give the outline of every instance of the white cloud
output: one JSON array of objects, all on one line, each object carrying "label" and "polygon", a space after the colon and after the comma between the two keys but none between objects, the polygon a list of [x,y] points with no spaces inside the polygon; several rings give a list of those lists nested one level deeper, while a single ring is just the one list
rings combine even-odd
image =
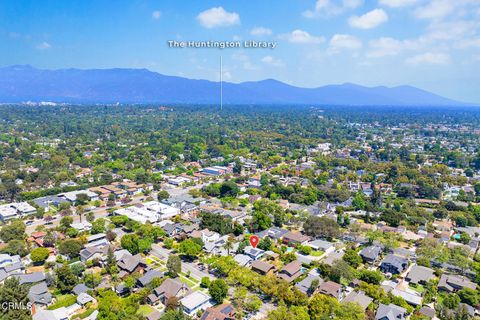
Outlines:
[{"label": "white cloud", "polygon": [[379,3],[381,5],[393,8],[397,8],[410,6],[415,4],[419,2],[419,0],[380,0]]},{"label": "white cloud", "polygon": [[161,15],[161,12],[157,10],[155,11],[153,11],[152,13],[152,17],[155,21],[156,20],[160,19]]},{"label": "white cloud", "polygon": [[357,38],[353,36],[345,34],[335,34],[331,39],[329,43],[328,53],[337,53],[343,50],[344,49],[353,50],[360,49],[363,45],[361,41]]},{"label": "white cloud", "polygon": [[284,66],[284,63],[279,59],[277,59],[271,56],[266,56],[261,59],[261,60],[263,63],[276,67],[280,67]]},{"label": "white cloud", "polygon": [[375,9],[361,16],[352,16],[349,20],[349,25],[356,28],[367,29],[371,29],[376,27],[388,21],[388,16],[383,9]]},{"label": "white cloud", "polygon": [[42,50],[46,50],[51,48],[53,46],[47,42],[45,41],[41,43],[36,46],[37,49]]},{"label": "white cloud", "polygon": [[290,33],[281,35],[280,38],[288,40],[288,41],[293,43],[308,44],[316,44],[321,43],[325,41],[325,37],[318,37],[310,35],[308,32],[298,29],[296,29]]},{"label": "white cloud", "polygon": [[303,12],[303,16],[307,18],[314,18],[319,17],[324,15],[329,16],[339,15],[348,10],[355,9],[363,4],[363,0],[344,0],[337,4],[333,2],[340,2],[337,0],[317,0],[315,6],[313,10],[308,10]]},{"label": "white cloud", "polygon": [[367,57],[374,58],[378,58],[386,56],[394,56],[398,54],[402,51],[403,47],[402,42],[396,39],[388,37],[383,37],[378,39],[372,40],[369,43],[370,50],[367,53]]},{"label": "white cloud", "polygon": [[445,53],[436,53],[429,52],[421,54],[420,54],[407,59],[405,63],[415,65],[426,64],[446,64],[450,62],[450,58],[449,54]]},{"label": "white cloud", "polygon": [[272,35],[272,30],[267,28],[261,27],[254,27],[250,32],[251,35],[258,36],[268,36]]},{"label": "white cloud", "polygon": [[228,12],[223,9],[223,7],[216,7],[209,9],[202,12],[197,16],[197,19],[202,26],[206,28],[211,28],[229,26],[236,25],[240,24],[240,18],[238,14],[234,12]]},{"label": "white cloud", "polygon": [[437,19],[442,18],[448,15],[454,11],[456,6],[455,2],[460,0],[431,0],[427,5],[417,8],[414,13],[415,17],[422,19]]}]

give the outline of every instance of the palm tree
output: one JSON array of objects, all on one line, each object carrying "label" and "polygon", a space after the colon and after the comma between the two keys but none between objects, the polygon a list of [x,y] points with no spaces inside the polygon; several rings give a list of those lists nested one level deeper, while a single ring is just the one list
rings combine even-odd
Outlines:
[{"label": "palm tree", "polygon": [[80,205],[76,207],[76,213],[79,215],[80,223],[82,222],[82,216],[85,211],[85,207],[81,205]]},{"label": "palm tree", "polygon": [[233,237],[231,235],[227,240],[225,244],[224,243],[224,247],[227,251],[227,254],[230,255],[230,250],[233,249],[234,245],[235,242]]}]

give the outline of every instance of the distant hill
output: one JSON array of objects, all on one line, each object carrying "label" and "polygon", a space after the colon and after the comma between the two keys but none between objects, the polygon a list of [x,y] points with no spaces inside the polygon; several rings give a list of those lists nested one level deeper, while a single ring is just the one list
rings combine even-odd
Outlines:
[{"label": "distant hill", "polygon": [[[46,101],[80,103],[116,103],[219,103],[219,83],[205,80],[197,80],[164,75],[144,69],[70,69],[48,70],[38,69],[28,65],[19,65],[0,68],[0,102]],[[440,96],[411,86],[385,87],[366,87],[353,84],[331,85],[315,88],[304,88],[292,86],[273,79],[259,81],[245,82],[239,84],[223,82],[223,100],[225,104],[277,104],[352,105],[430,106],[465,105],[464,103],[448,99]]]}]

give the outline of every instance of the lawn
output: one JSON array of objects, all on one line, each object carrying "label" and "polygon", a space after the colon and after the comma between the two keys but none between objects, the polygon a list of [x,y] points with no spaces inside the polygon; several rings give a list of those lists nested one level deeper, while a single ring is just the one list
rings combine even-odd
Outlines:
[{"label": "lawn", "polygon": [[421,294],[422,293],[424,292],[424,289],[422,285],[411,285],[408,287],[415,291]]},{"label": "lawn", "polygon": [[145,317],[149,314],[155,310],[150,306],[148,305],[140,305],[140,306],[137,311],[137,314],[142,315],[144,317]]},{"label": "lawn", "polygon": [[75,296],[71,294],[67,294],[65,295],[60,295],[56,297],[56,299],[57,301],[52,305],[47,308],[50,310],[52,310],[57,309],[61,307],[67,307],[75,303],[76,303],[76,296]]}]

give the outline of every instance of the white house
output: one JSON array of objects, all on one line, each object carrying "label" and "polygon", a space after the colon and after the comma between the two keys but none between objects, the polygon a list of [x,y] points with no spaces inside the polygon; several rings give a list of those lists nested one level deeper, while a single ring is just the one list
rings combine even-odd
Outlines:
[{"label": "white house", "polygon": [[206,311],[205,310],[214,305],[210,301],[211,297],[207,294],[200,291],[196,291],[180,299],[180,303],[184,312],[190,316],[194,315],[200,310]]}]

